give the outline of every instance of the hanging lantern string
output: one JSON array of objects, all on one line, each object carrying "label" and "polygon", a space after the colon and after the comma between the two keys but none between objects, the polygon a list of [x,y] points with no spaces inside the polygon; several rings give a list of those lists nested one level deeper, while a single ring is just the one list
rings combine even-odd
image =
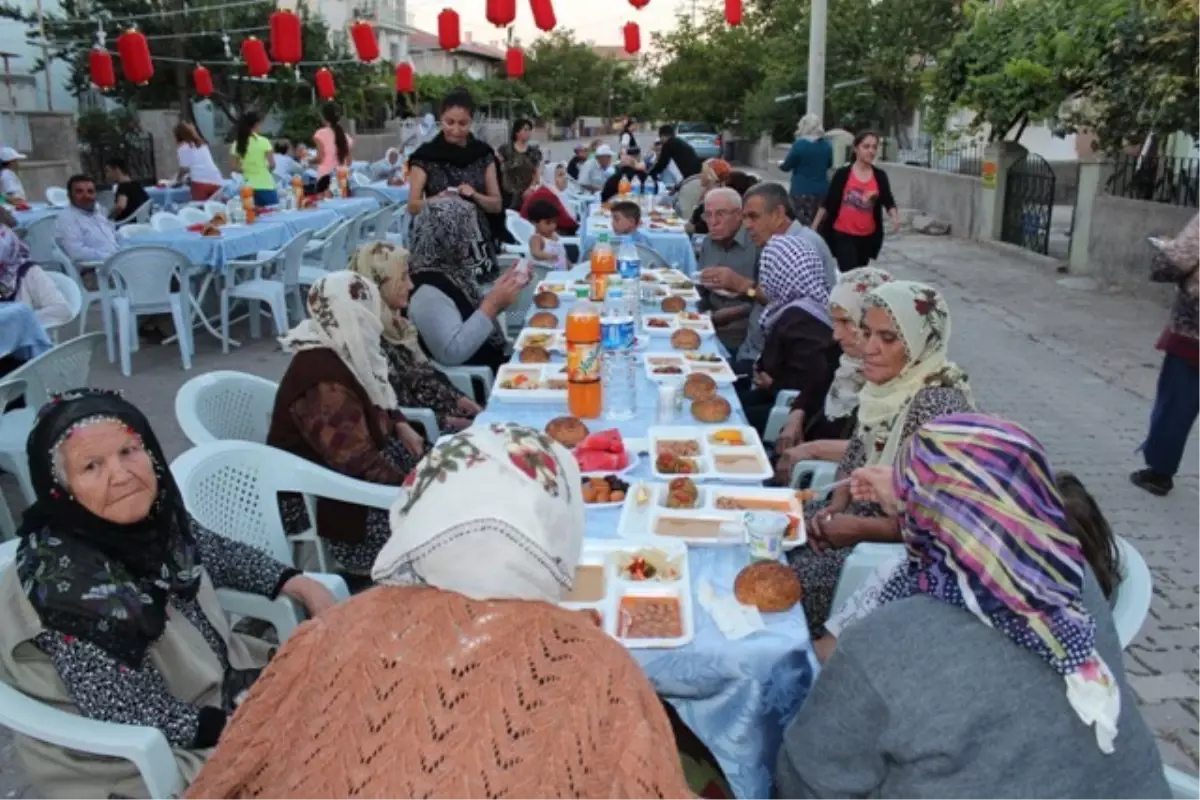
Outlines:
[{"label": "hanging lantern string", "polygon": [[[48,46],[61,46],[86,43],[97,41],[102,45],[107,37],[102,30],[99,35],[95,37],[64,38],[56,37],[48,37],[44,40]],[[214,31],[184,32],[183,33],[144,35],[148,41],[172,39],[183,39],[216,35]],[[263,32],[270,29],[265,26],[243,28],[222,31],[223,34],[238,34]],[[42,40],[38,39],[26,39],[27,43],[35,46],[40,45]]]},{"label": "hanging lantern string", "polygon": [[[106,19],[105,22],[111,24],[123,24],[144,19],[167,18],[179,15],[187,16],[192,9],[185,6],[184,10],[172,11],[162,11],[126,17]],[[199,7],[193,10],[206,12],[260,5],[274,4],[274,0],[236,0],[238,1],[225,4]]]},{"label": "hanging lantern string", "polygon": [[[310,61],[303,61],[293,66],[319,66],[346,64],[363,64],[357,57],[349,59]],[[152,55],[150,60],[167,63],[182,63],[195,65],[198,61],[194,58],[176,58],[164,56],[156,56]],[[201,62],[206,66],[227,65],[241,65],[245,63],[240,60],[217,61],[205,59]],[[107,50],[110,54],[115,56],[120,55],[114,50]],[[273,63],[272,67],[280,66]]]}]

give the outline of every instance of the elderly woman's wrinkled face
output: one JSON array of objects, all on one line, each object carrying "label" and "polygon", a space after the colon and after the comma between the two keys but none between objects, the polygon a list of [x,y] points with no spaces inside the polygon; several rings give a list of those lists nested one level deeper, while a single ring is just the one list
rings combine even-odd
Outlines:
[{"label": "elderly woman's wrinkled face", "polygon": [[158,486],[153,464],[140,436],[119,421],[101,421],[79,427],[60,445],[61,473],[60,478],[77,502],[96,516],[117,524],[133,524],[146,518],[157,496]]},{"label": "elderly woman's wrinkled face", "polygon": [[861,358],[861,354],[858,323],[845,309],[837,305],[831,305],[830,309],[833,322],[833,336],[845,355],[851,358]]},{"label": "elderly woman's wrinkled face", "polygon": [[441,118],[442,132],[445,138],[452,143],[461,145],[466,143],[471,132],[472,116],[464,107],[451,107],[444,110]]},{"label": "elderly woman's wrinkled face", "polygon": [[900,374],[907,364],[907,357],[904,341],[891,316],[885,309],[870,306],[863,316],[860,331],[860,348],[864,377],[870,382],[878,385],[886,383]]}]

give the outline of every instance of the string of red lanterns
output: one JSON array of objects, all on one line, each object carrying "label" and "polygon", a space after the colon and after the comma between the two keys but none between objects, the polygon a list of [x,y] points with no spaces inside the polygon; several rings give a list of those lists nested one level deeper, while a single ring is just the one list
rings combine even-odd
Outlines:
[{"label": "string of red lanterns", "polygon": [[89,51],[89,70],[91,81],[99,90],[104,91],[114,88],[116,84],[115,70],[111,56],[107,50],[97,47]]},{"label": "string of red lanterns", "polygon": [[638,23],[632,21],[625,24],[623,31],[624,48],[625,52],[631,55],[635,54],[639,51],[641,46],[640,35],[640,28]]},{"label": "string of red lanterns", "polygon": [[530,0],[530,4],[536,26],[541,30],[545,32],[551,32],[556,26],[557,22],[552,0]]},{"label": "string of red lanterns", "polygon": [[743,0],[725,0],[724,5],[724,13],[726,21],[730,26],[738,26],[742,23],[743,9]]},{"label": "string of red lanterns", "polygon": [[155,71],[146,38],[141,32],[131,28],[120,35],[117,40],[117,48],[121,61],[122,70],[126,78],[135,84],[144,85],[153,77]]},{"label": "string of red lanterns", "polygon": [[302,60],[302,23],[300,17],[295,13],[289,10],[280,10],[272,13],[269,19],[269,26],[271,49],[271,57],[276,61],[288,66],[295,64]]},{"label": "string of red lanterns", "polygon": [[460,20],[458,14],[452,9],[447,8],[438,14],[438,33],[439,45],[441,49],[449,51],[457,49],[461,44]]},{"label": "string of red lanterns", "polygon": [[214,90],[212,78],[210,71],[205,67],[198,64],[192,72],[193,84],[197,94],[202,97],[207,97],[211,96]]}]

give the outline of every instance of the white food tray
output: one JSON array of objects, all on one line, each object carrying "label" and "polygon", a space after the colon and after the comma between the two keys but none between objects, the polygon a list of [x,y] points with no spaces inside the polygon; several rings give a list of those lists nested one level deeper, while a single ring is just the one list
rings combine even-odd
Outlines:
[{"label": "white food tray", "polygon": [[[654,382],[683,382],[689,374],[698,373],[707,374],[715,380],[717,384],[726,386],[734,384],[738,378],[724,358],[716,357],[720,360],[710,362],[693,358],[694,352],[689,350],[687,353],[661,353],[647,354],[644,359],[647,377]],[[679,373],[657,373],[655,368],[677,366],[683,371]]]},{"label": "white food tray", "polygon": [[[566,380],[565,365],[558,364],[532,365],[506,364],[500,367],[491,394],[494,398],[511,402],[550,402],[559,401],[566,402],[567,394],[565,384],[562,390],[542,388],[548,380]],[[540,388],[528,389],[504,388],[503,383],[519,375],[525,375],[537,383]]]},{"label": "white food tray", "polygon": [[[657,337],[671,336],[678,329],[679,325],[678,315],[666,313],[658,313],[656,314],[645,314],[642,318],[642,328],[641,332],[647,335]],[[651,327],[648,323],[652,320],[661,320],[666,323],[666,327]]]},{"label": "white food tray", "polygon": [[[679,542],[694,546],[727,546],[747,543],[745,527],[737,524],[748,510],[773,511],[784,514],[795,521],[795,532],[783,541],[783,550],[791,550],[806,543],[806,534],[803,505],[794,489],[708,484],[697,484],[698,494],[696,507],[692,509],[672,509],[667,507],[668,483],[648,482],[643,485],[650,496],[646,504],[639,503],[640,486],[634,485],[627,495],[618,525],[618,535],[624,538],[657,543],[664,541]],[[787,506],[788,510],[772,508],[740,509],[719,508],[722,498],[767,501]],[[682,530],[678,533],[664,533],[658,526],[664,520],[685,526],[692,522],[709,523],[708,532],[696,531],[692,536]]]},{"label": "white food tray", "polygon": [[535,290],[535,295],[544,292],[548,291],[561,297],[567,297],[574,298],[576,289],[579,287],[588,288],[588,284],[578,281],[562,279],[560,280],[548,279],[539,283]]},{"label": "white food tray", "polygon": [[[648,452],[653,473],[658,479],[669,480],[680,475],[659,472],[658,466],[659,442],[693,441],[699,444],[699,455],[693,457],[698,471],[687,475],[695,481],[714,480],[737,483],[748,482],[756,483],[773,477],[774,472],[757,431],[751,426],[724,424],[708,426],[653,426],[648,430],[649,445]],[[714,443],[713,438],[719,431],[737,431],[746,444],[738,446]],[[757,460],[757,468],[747,471],[735,471],[732,466],[722,469],[723,463],[733,459],[741,461]]]},{"label": "white food tray", "polygon": [[[538,345],[543,347],[552,353],[566,353],[565,332],[558,330],[531,328],[525,328],[518,336],[514,350],[518,353],[526,347]],[[539,343],[537,339],[544,339],[546,343]]]},{"label": "white food tray", "polygon": [[[599,570],[603,576],[602,593],[578,599],[571,596],[559,604],[565,608],[582,611],[591,610],[600,614],[604,631],[630,649],[656,649],[681,647],[693,641],[695,630],[692,585],[686,545],[680,542],[665,541],[652,544],[638,544],[626,541],[604,541],[586,540],[579,563],[579,570]],[[628,638],[621,635],[621,604],[624,597],[672,598],[680,606],[681,636],[666,638]],[[622,579],[619,574],[618,562],[622,554],[635,552],[650,547],[663,551],[667,556],[678,560],[680,572],[678,579],[671,581],[634,581]]]},{"label": "white food tray", "polygon": [[[678,315],[677,324],[680,329],[690,329],[695,331],[705,338],[711,337],[715,335],[715,328],[709,315],[698,312],[686,312]],[[695,318],[690,318],[694,314]]]}]

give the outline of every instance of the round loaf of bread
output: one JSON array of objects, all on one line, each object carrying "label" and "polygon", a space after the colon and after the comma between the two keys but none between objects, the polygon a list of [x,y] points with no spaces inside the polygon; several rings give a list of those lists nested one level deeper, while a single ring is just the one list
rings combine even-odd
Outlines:
[{"label": "round loaf of bread", "polygon": [[698,421],[706,423],[722,423],[729,419],[732,411],[730,403],[719,395],[702,400],[694,401],[691,406],[691,412]]},{"label": "round loaf of bread", "polygon": [[571,450],[590,434],[585,424],[577,418],[572,416],[562,416],[549,421],[545,429],[546,434],[567,448]]},{"label": "round loaf of bread", "polygon": [[675,295],[671,295],[662,300],[660,306],[662,311],[668,313],[677,313],[686,310],[686,301],[681,297]]},{"label": "round loaf of bread", "polygon": [[695,350],[699,348],[701,344],[701,337],[696,331],[684,328],[680,329],[673,333],[670,340],[673,347],[680,350]]},{"label": "round loaf of bread", "polygon": [[538,364],[549,363],[550,359],[550,352],[543,347],[537,346],[529,346],[521,349],[519,356],[520,363]]},{"label": "round loaf of bread", "polygon": [[689,375],[684,384],[683,391],[685,398],[694,401],[705,400],[716,396],[718,389],[717,383],[711,376],[701,373],[694,373]]},{"label": "round loaf of bread", "polygon": [[774,613],[788,610],[801,600],[803,593],[801,583],[791,568],[775,561],[760,561],[745,567],[736,577],[734,584],[734,593],[737,600],[742,604],[755,606],[761,612]]},{"label": "round loaf of bread", "polygon": [[533,315],[528,322],[528,327],[543,329],[556,329],[558,326],[558,318],[553,314],[546,311],[542,311]]},{"label": "round loaf of bread", "polygon": [[555,309],[559,307],[560,303],[558,295],[552,292],[543,291],[537,294],[534,299],[534,304],[537,308],[544,309]]}]

